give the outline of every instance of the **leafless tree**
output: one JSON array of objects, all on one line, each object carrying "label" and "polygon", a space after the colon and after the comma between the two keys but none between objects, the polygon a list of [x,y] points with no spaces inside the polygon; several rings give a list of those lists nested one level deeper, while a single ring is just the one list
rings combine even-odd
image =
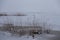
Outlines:
[{"label": "leafless tree", "polygon": [[7,14],[0,14],[0,16],[7,16]]},{"label": "leafless tree", "polygon": [[21,13],[17,13],[13,16],[26,16],[26,14]]}]

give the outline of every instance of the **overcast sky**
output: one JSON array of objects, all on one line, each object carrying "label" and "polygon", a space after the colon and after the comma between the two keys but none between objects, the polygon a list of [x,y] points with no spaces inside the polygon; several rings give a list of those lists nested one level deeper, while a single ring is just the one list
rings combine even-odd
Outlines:
[{"label": "overcast sky", "polygon": [[52,12],[56,11],[54,12],[59,12],[60,8],[60,0],[0,0],[0,2],[1,8],[0,6],[1,9],[0,10],[3,12],[30,12],[34,11],[35,12],[37,11],[42,12],[40,11],[46,12],[50,12],[48,11]]}]

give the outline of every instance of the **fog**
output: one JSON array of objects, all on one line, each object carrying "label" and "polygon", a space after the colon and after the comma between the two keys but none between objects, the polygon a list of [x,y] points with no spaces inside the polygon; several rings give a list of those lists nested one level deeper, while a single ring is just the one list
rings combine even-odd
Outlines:
[{"label": "fog", "polygon": [[[0,12],[9,12],[8,14],[12,14],[12,13],[10,13],[10,12],[22,12],[26,14],[29,14],[29,16],[30,16],[30,14],[33,14],[28,12],[41,12],[39,14],[35,15],[37,19],[38,18],[40,21],[47,22],[48,24],[56,24],[56,25],[60,25],[60,0],[0,0]],[[18,17],[17,19],[19,19]],[[35,13],[34,14],[35,14]],[[31,18],[31,17],[30,17]],[[58,29],[58,28],[57,28]]]},{"label": "fog", "polygon": [[35,11],[40,12],[59,12],[60,8],[59,5],[60,7],[60,2],[59,4],[60,1],[58,0],[0,0],[1,4],[0,2],[1,7],[0,11],[1,9],[1,12],[37,12]]}]

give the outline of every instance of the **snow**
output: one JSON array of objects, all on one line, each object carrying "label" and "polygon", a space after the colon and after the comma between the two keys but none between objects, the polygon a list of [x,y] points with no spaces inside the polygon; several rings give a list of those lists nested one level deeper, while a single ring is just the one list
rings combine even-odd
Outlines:
[{"label": "snow", "polygon": [[47,34],[37,35],[36,34],[34,39],[31,37],[33,36],[27,36],[27,35],[19,37],[20,36],[13,36],[8,32],[4,32],[0,31],[0,40],[48,40],[53,37],[55,37],[55,35]]}]

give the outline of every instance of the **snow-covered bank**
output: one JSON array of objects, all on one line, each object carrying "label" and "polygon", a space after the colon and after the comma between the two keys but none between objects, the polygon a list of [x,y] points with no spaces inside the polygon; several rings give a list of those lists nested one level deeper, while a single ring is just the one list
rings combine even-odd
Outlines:
[{"label": "snow-covered bank", "polygon": [[16,36],[11,36],[11,34],[7,32],[1,32],[0,30],[0,40],[51,40],[49,39],[56,36],[55,35],[49,34],[45,34],[39,35],[35,35],[35,38],[34,39],[30,36],[25,35],[25,36],[20,37]]}]

